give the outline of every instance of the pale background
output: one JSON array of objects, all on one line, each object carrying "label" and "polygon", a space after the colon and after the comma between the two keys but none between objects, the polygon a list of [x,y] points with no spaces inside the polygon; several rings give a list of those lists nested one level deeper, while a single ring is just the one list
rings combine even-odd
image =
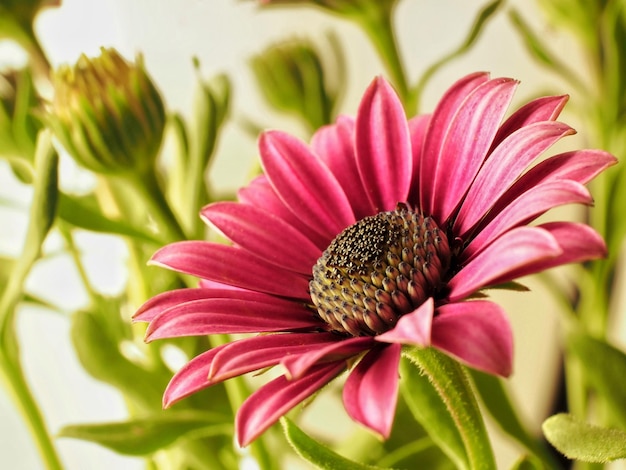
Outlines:
[{"label": "pale background", "polygon": [[[224,71],[230,75],[235,85],[235,115],[244,115],[298,132],[292,123],[270,114],[259,99],[247,66],[248,57],[273,41],[296,35],[319,37],[331,27],[340,35],[347,52],[350,86],[341,111],[354,114],[361,93],[374,76],[383,70],[357,27],[308,8],[258,11],[254,1],[219,0],[63,0],[63,7],[42,13],[36,28],[54,66],[76,60],[80,54],[97,55],[100,46],[115,47],[128,58],[142,51],[148,69],[165,96],[170,108],[185,113],[191,108],[194,79],[191,57],[198,56],[205,76]],[[86,376],[70,348],[68,315],[30,309],[20,310],[18,328],[26,371],[53,434],[64,424],[116,420],[126,417],[123,402],[115,390]],[[521,410],[535,430],[547,412],[545,396],[549,394],[556,367],[558,342],[557,315],[540,288],[532,292],[502,298],[514,325],[516,344],[515,372],[510,381]],[[532,63],[503,14],[489,26],[474,50],[439,73],[424,97],[423,110],[430,111],[443,91],[460,76],[478,70],[489,70],[493,76],[510,76],[522,80],[515,102],[519,104],[540,90],[572,91]],[[432,62],[459,44],[484,1],[473,0],[401,0],[397,17],[402,51],[412,80]],[[55,256],[37,265],[28,282],[28,288],[70,312],[84,306],[87,300],[70,260],[63,256]],[[42,467],[24,426],[4,392],[0,389],[0,469],[35,470]],[[78,241],[85,250],[93,280],[105,292],[114,292],[124,284],[125,249],[121,243],[108,237],[83,234]],[[256,156],[255,144],[232,124],[223,136],[211,181],[217,188],[232,188],[243,184],[248,166]],[[58,440],[62,459],[68,469],[143,469],[143,460],[121,457],[95,445],[67,439]],[[17,256],[21,249],[26,220],[24,210],[0,210],[0,254]],[[5,165],[0,163],[0,198],[8,198],[26,209],[30,191],[13,181]],[[62,184],[67,188],[85,188],[91,183],[89,176],[64,159],[62,166]],[[502,468],[508,467],[519,451],[512,446],[498,444],[498,459]],[[534,22],[557,50],[566,51],[566,43],[563,36]],[[509,1],[530,18],[536,14],[533,1]],[[0,44],[0,61],[19,60],[11,47]],[[53,233],[46,247],[51,252],[61,244]],[[572,148],[585,142],[579,137],[567,141],[565,148]],[[567,121],[576,124],[569,115]]]}]

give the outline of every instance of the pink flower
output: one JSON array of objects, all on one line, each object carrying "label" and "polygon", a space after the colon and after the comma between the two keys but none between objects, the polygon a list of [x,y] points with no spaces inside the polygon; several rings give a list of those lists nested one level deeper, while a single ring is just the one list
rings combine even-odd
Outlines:
[{"label": "pink flower", "polygon": [[562,153],[531,166],[540,154],[574,129],[555,120],[568,98],[563,96],[541,98],[524,105],[501,124],[518,82],[477,73],[462,78],[447,91],[433,113],[407,120],[395,92],[385,80],[377,77],[364,94],[356,118],[341,116],[334,125],[319,129],[309,145],[276,130],[261,135],[259,147],[265,173],[239,192],[239,202],[218,202],[203,208],[202,217],[232,241],[232,246],[203,241],[186,241],[165,246],[154,255],[152,263],[202,278],[201,287],[167,292],[146,302],[134,319],[150,322],[146,339],[229,333],[264,333],[214,348],[194,358],[174,376],[164,395],[165,407],[201,389],[242,374],[280,364],[287,372],[254,392],[237,412],[237,437],[242,446],[254,440],[285,413],[345,371],[350,370],[343,391],[344,405],[350,417],[386,438],[391,431],[399,382],[398,369],[402,344],[436,348],[469,366],[506,377],[512,369],[512,333],[503,309],[486,298],[485,289],[555,266],[605,256],[605,245],[599,235],[586,225],[569,222],[529,223],[553,207],[573,203],[591,204],[592,199],[584,184],[616,161],[610,154],[592,149]]}]

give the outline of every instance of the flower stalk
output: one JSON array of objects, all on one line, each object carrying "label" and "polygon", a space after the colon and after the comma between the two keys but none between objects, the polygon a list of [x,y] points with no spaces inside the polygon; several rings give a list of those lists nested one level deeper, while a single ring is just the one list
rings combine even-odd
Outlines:
[{"label": "flower stalk", "polygon": [[468,470],[489,470],[497,468],[484,422],[467,373],[461,364],[442,353],[432,348],[419,348],[411,347],[403,349],[403,355],[407,358],[427,376],[441,397],[457,427],[466,450]]},{"label": "flower stalk", "polygon": [[21,364],[19,345],[15,328],[16,311],[23,294],[24,283],[32,267],[40,256],[41,247],[54,220],[56,209],[58,156],[52,147],[49,132],[41,132],[38,139],[35,160],[36,176],[34,184],[35,188],[23,253],[12,272],[0,299],[0,373],[6,388],[24,419],[48,470],[62,470],[61,463],[46,427],[42,414],[24,376]]}]

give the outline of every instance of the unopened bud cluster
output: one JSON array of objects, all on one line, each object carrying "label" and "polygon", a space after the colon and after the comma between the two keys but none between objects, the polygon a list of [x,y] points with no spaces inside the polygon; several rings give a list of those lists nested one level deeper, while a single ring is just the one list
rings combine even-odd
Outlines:
[{"label": "unopened bud cluster", "polygon": [[144,172],[152,167],[161,143],[165,122],[165,109],[159,93],[144,68],[140,57],[135,64],[127,62],[113,49],[102,49],[101,56],[91,59],[82,55],[74,67],[63,66],[54,75],[54,98],[50,115],[50,125],[70,154],[82,165],[96,172],[105,173]]}]

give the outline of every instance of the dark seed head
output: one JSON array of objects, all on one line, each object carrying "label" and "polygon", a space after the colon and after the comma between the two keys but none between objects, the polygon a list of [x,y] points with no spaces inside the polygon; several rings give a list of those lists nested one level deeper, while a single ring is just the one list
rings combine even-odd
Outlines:
[{"label": "dark seed head", "polygon": [[311,297],[320,317],[328,324],[330,330],[354,336],[372,336],[380,334],[392,328],[401,316],[412,311],[442,289],[450,262],[451,255],[447,239],[432,219],[409,209],[402,203],[394,210],[367,217],[347,228],[334,239],[313,268],[313,278],[310,283]]}]

